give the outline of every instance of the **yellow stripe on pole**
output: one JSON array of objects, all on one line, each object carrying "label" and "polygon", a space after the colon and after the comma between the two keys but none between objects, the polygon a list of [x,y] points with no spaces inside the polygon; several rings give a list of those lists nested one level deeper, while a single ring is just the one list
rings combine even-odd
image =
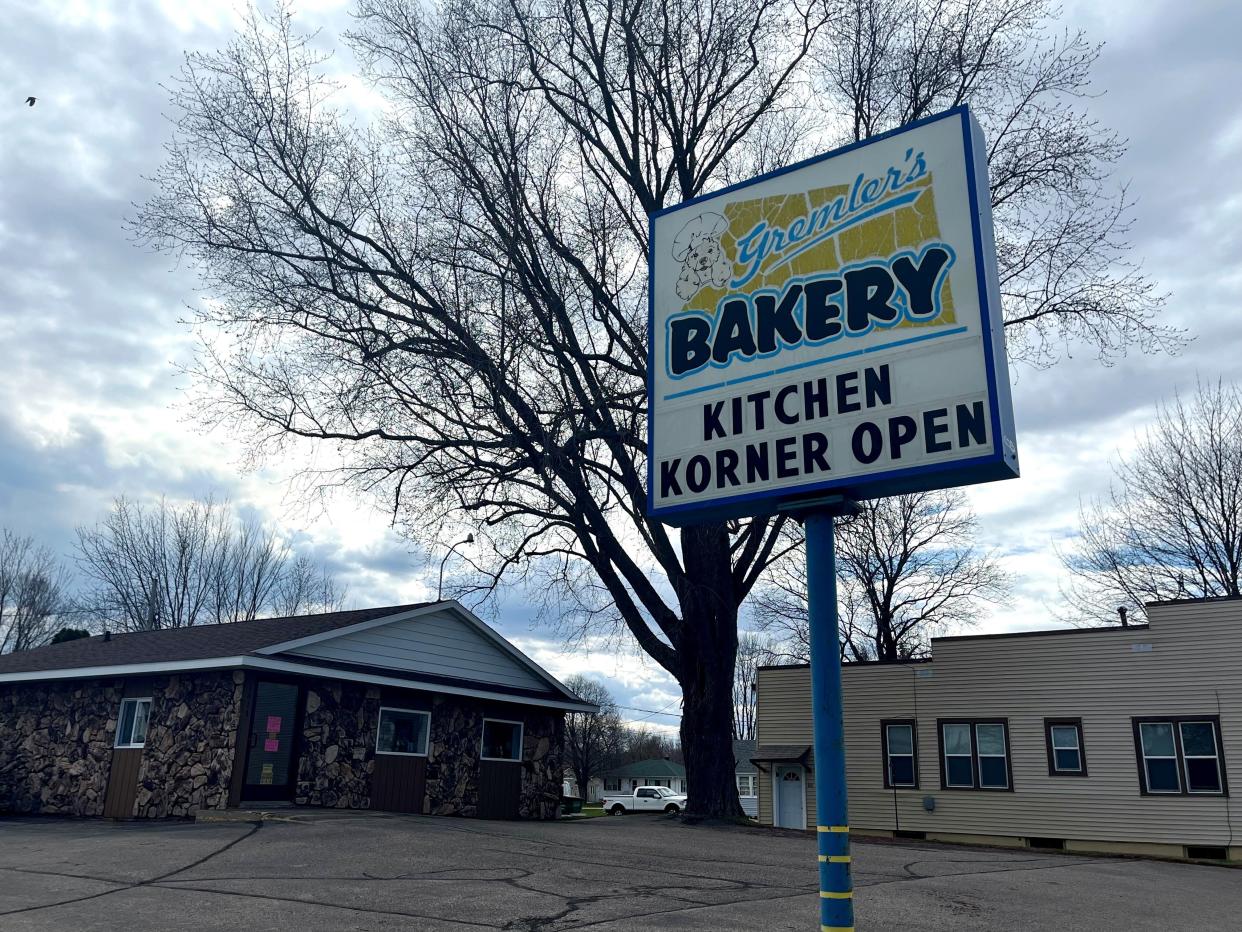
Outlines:
[{"label": "yellow stripe on pole", "polygon": [[844,833],[849,833],[849,826],[827,826],[821,825],[817,827],[819,832]]},{"label": "yellow stripe on pole", "polygon": [[830,899],[852,899],[853,894],[852,891],[843,892],[821,891],[820,894],[821,898]]},{"label": "yellow stripe on pole", "polygon": [[851,857],[847,855],[834,855],[830,856],[826,855],[819,855],[817,859],[821,862],[836,863],[850,863]]}]

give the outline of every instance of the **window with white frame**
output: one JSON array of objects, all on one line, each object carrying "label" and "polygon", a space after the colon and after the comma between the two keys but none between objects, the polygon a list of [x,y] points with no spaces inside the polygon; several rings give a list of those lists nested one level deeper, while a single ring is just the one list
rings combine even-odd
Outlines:
[{"label": "window with white frame", "polygon": [[947,787],[973,788],[975,784],[973,768],[973,757],[971,727],[970,723],[944,723],[941,727],[941,735],[943,758],[943,783]]},{"label": "window with white frame", "polygon": [[756,795],[755,788],[755,775],[751,774],[737,774],[736,777],[739,795],[748,797]]},{"label": "window with white frame", "polygon": [[491,719],[483,719],[482,758],[486,760],[520,761],[522,754],[522,745],[523,725],[519,722]]},{"label": "window with white frame", "polygon": [[117,728],[115,746],[119,748],[140,748],[144,746],[149,722],[152,699],[148,698],[122,699]]},{"label": "window with white frame", "polygon": [[1010,775],[1007,721],[1002,719],[984,720],[940,721],[939,725],[941,750],[941,766],[942,788],[949,789],[1012,790]]},{"label": "window with white frame", "polygon": [[1140,789],[1145,794],[1188,794],[1227,795],[1220,750],[1219,719],[1214,716],[1134,719],[1136,750],[1140,759]]},{"label": "window with white frame", "polygon": [[604,792],[619,792],[621,788],[621,779],[618,777],[604,777]]},{"label": "window with white frame", "polygon": [[426,756],[428,748],[430,713],[424,711],[385,707],[379,709],[379,722],[377,734],[376,754]]},{"label": "window with white frame", "polygon": [[1076,776],[1086,776],[1086,765],[1081,719],[1045,719],[1046,740],[1050,775],[1055,776],[1067,775]]},{"label": "window with white frame", "polygon": [[1189,793],[1207,793],[1214,794],[1224,792],[1217,733],[1218,727],[1216,721],[1180,721],[1178,725],[1186,786]]},{"label": "window with white frame", "polygon": [[884,785],[886,789],[917,788],[919,783],[918,755],[916,745],[917,738],[913,721],[887,721],[880,723],[880,734],[884,747]]}]

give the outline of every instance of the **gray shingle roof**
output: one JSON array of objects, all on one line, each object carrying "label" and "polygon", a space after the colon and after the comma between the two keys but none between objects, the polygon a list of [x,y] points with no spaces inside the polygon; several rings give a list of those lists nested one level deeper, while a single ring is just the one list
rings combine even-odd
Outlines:
[{"label": "gray shingle roof", "polygon": [[606,771],[602,776],[653,778],[685,777],[686,773],[685,766],[665,758],[655,758],[622,765]]},{"label": "gray shingle roof", "polygon": [[767,745],[758,747],[751,760],[762,762],[808,762],[811,750],[811,746],[801,745]]},{"label": "gray shingle roof", "polygon": [[733,753],[735,761],[735,772],[742,774],[754,774],[759,771],[751,759],[757,754],[757,742],[753,740],[733,740]]},{"label": "gray shingle roof", "polygon": [[0,656],[0,673],[21,673],[106,666],[199,660],[244,655],[272,645],[423,607],[435,603],[412,604],[308,615],[259,619],[253,621],[127,633],[114,633],[109,641],[99,635]]}]

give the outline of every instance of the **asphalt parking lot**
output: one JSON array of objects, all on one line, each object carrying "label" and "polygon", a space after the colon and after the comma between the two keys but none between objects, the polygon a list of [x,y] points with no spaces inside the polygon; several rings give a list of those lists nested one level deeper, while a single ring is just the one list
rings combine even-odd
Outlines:
[{"label": "asphalt parking lot", "polygon": [[[760,829],[690,826],[655,815],[542,824],[297,811],[290,820],[255,823],[120,823],[26,819],[0,820],[0,930],[216,929],[379,930],[599,930],[809,930],[817,928],[813,839],[806,836]],[[1237,930],[1242,928],[1242,871],[1221,867],[885,841],[854,842],[857,928],[915,930]]]}]

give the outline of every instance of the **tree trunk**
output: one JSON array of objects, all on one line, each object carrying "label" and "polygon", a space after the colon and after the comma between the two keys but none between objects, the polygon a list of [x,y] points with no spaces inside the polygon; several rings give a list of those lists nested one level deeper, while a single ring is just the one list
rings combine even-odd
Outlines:
[{"label": "tree trunk", "polygon": [[687,774],[688,813],[701,817],[732,818],[744,816],[738,797],[732,748],[733,711],[732,703],[737,644],[737,605],[732,576],[728,536],[723,525],[708,525],[683,528],[681,537],[687,584],[679,596],[685,632],[677,644],[678,680],[684,694],[681,736]]},{"label": "tree trunk", "polygon": [[586,803],[588,796],[587,785],[592,774],[586,768],[574,768],[575,778],[578,784],[578,789],[579,797]]}]

